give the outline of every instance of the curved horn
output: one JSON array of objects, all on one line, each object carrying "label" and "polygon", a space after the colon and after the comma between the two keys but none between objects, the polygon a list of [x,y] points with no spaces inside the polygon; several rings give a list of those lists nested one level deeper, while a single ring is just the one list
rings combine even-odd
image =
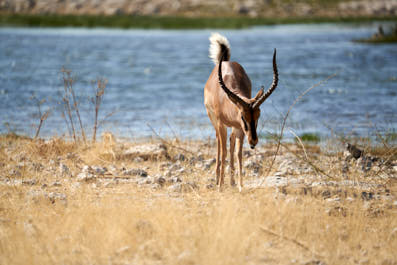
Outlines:
[{"label": "curved horn", "polygon": [[219,83],[222,88],[229,98],[234,104],[243,106],[244,108],[248,108],[249,106],[249,104],[242,99],[237,95],[228,89],[224,83],[222,76],[222,62],[225,55],[225,52],[221,57],[219,64],[218,75]]},{"label": "curved horn", "polygon": [[260,97],[253,105],[253,108],[259,107],[273,92],[276,88],[278,83],[278,71],[276,61],[276,49],[274,49],[273,60],[273,81],[271,86],[267,91],[267,92]]}]

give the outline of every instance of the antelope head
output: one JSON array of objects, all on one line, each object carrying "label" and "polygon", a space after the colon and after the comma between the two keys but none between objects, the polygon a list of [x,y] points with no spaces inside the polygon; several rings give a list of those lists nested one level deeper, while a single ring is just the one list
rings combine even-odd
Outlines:
[{"label": "antelope head", "polygon": [[278,73],[276,61],[276,50],[274,50],[273,59],[273,80],[272,84],[265,94],[263,85],[254,98],[249,99],[240,97],[240,96],[232,92],[224,83],[222,76],[222,63],[224,55],[220,58],[218,73],[219,83],[222,88],[227,95],[230,100],[235,104],[238,109],[238,119],[240,119],[240,125],[244,132],[247,137],[251,149],[254,149],[258,141],[258,137],[256,132],[258,120],[260,116],[260,106],[272,93],[276,89],[278,81]]}]

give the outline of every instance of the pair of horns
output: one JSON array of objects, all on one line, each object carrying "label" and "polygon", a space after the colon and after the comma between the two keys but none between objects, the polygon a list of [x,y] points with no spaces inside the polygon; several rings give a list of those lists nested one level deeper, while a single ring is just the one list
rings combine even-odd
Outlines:
[{"label": "pair of horns", "polygon": [[222,76],[222,62],[225,55],[224,53],[220,59],[218,73],[219,82],[222,88],[232,102],[237,105],[241,105],[245,108],[253,108],[251,109],[257,108],[271,95],[276,88],[278,83],[278,73],[276,61],[276,50],[275,48],[273,55],[273,81],[271,86],[267,91],[266,93],[263,93],[264,89],[263,85],[261,88],[262,94],[262,96],[253,102],[249,103],[244,100],[227,88],[225,84],[224,83]]}]

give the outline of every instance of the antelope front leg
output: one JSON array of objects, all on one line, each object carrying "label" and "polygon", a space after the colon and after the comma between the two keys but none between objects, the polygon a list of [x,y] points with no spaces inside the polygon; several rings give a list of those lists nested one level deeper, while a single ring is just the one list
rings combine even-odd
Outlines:
[{"label": "antelope front leg", "polygon": [[239,173],[238,171],[239,179],[238,184],[239,192],[243,191],[242,190],[243,185],[242,172],[242,152],[244,140],[244,133],[240,130],[237,134],[237,145],[238,151],[237,156],[238,154],[238,167]]},{"label": "antelope front leg", "polygon": [[233,186],[235,185],[234,172],[235,174],[234,159],[234,152],[235,148],[236,136],[234,129],[232,129],[232,132],[230,136],[230,172],[231,176],[230,181],[230,185]]},{"label": "antelope front leg", "polygon": [[218,131],[216,133],[217,145],[217,149],[216,166],[216,184],[219,185],[220,177],[220,167],[221,163],[220,158],[221,148],[220,137]]},{"label": "antelope front leg", "polygon": [[227,145],[226,147],[227,141],[227,131],[225,126],[221,125],[220,125],[218,129],[219,136],[220,140],[220,154],[221,158],[220,173],[219,186],[218,186],[220,191],[221,189],[221,188],[224,183],[224,176],[225,160],[227,153]]}]

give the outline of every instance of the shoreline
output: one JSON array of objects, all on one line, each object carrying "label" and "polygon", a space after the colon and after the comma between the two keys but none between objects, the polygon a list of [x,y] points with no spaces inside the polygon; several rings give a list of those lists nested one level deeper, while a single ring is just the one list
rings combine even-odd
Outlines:
[{"label": "shoreline", "polygon": [[397,16],[384,17],[380,16],[320,17],[316,16],[310,17],[283,17],[279,18],[263,17],[254,18],[246,17],[194,17],[172,16],[139,16],[115,15],[111,16],[89,15],[42,15],[20,14],[0,14],[0,27],[50,27],[57,28],[61,27],[110,28],[133,29],[242,29],[255,26],[268,25],[303,24],[342,23],[354,23],[383,22],[397,22]]}]

